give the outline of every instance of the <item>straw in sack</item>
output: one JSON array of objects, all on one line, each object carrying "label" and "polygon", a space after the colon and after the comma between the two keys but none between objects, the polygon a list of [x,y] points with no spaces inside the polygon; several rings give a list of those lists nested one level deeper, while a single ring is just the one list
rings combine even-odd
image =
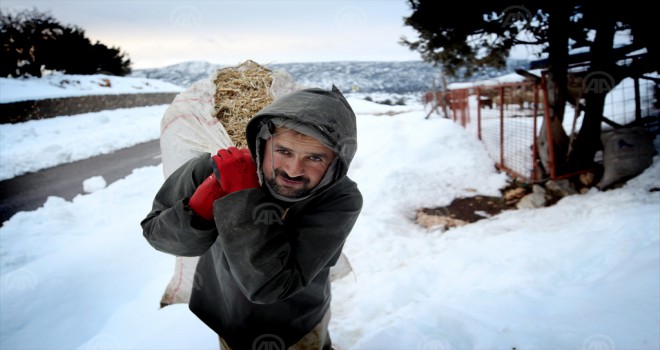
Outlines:
[{"label": "straw in sack", "polygon": [[216,89],[214,97],[215,107],[215,116],[222,124],[236,147],[246,147],[245,130],[247,123],[254,114],[272,102],[273,98],[270,92],[273,79],[271,70],[253,61],[249,60],[237,66],[222,68],[217,73],[214,79]]}]

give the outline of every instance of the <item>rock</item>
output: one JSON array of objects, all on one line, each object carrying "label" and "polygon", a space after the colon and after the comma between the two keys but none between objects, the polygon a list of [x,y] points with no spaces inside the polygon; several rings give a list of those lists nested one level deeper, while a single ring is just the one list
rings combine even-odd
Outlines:
[{"label": "rock", "polygon": [[595,174],[591,172],[587,172],[587,173],[580,174],[579,177],[580,182],[585,186],[592,186],[594,182],[595,178]]},{"label": "rock", "polygon": [[515,206],[519,209],[532,209],[537,208],[544,207],[546,203],[545,195],[546,193],[545,189],[541,186],[535,184],[533,187],[533,192],[523,197]]},{"label": "rock", "polygon": [[564,179],[557,181],[551,180],[547,181],[546,186],[545,184],[546,189],[556,194],[562,198],[569,195],[573,195],[579,193],[573,187],[569,181]]},{"label": "rock", "polygon": [[525,192],[525,189],[521,187],[518,187],[508,191],[504,194],[504,199],[508,202],[515,199],[518,199],[524,196]]},{"label": "rock", "polygon": [[447,216],[442,215],[435,215],[427,214],[420,210],[417,212],[416,219],[416,223],[428,229],[433,228],[438,228],[444,230],[455,227],[462,226],[468,224],[468,222],[458,219]]}]

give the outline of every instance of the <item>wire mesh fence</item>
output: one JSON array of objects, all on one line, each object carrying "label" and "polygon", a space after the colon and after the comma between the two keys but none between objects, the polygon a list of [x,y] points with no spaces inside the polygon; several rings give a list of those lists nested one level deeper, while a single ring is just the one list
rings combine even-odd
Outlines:
[{"label": "wire mesh fence", "polygon": [[[538,166],[541,162],[537,148],[539,134],[548,110],[545,105],[547,98],[542,81],[525,80],[525,81],[476,86],[449,90],[446,97],[448,116],[474,134],[482,141],[487,151],[498,167],[514,177],[526,181],[536,181],[549,174],[563,175],[547,168],[544,175]],[[604,104],[601,129],[605,131],[641,123],[648,128],[660,128],[658,121],[660,117],[658,102],[659,81],[657,77],[642,76],[638,78],[625,78],[608,91]],[[584,102],[583,96],[575,102],[566,104],[561,126],[569,137],[569,148],[581,128],[584,116]],[[547,137],[550,141],[554,137],[549,131]],[[557,162],[553,161],[549,163],[552,167]],[[567,156],[563,154],[554,156]]]},{"label": "wire mesh fence", "polygon": [[453,120],[459,123],[479,138],[484,143],[486,150],[495,161],[498,167],[516,177],[531,181],[535,176],[535,164],[534,149],[535,139],[542,116],[539,112],[539,90],[534,82],[528,82],[508,83],[495,86],[479,87],[450,90],[451,97],[450,114]]}]

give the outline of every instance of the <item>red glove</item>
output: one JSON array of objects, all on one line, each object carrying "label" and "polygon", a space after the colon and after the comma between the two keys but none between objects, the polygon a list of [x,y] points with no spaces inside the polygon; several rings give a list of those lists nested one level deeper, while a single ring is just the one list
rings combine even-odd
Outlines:
[{"label": "red glove", "polygon": [[246,148],[239,149],[235,147],[231,147],[227,149],[220,149],[216,155],[212,157],[217,171],[220,177],[220,184],[223,190],[228,194],[241,190],[251,188],[259,188],[259,182],[256,167],[248,149]]},{"label": "red glove", "polygon": [[213,202],[217,199],[227,194],[221,187],[221,186],[214,173],[205,179],[206,180],[199,185],[195,192],[191,197],[188,204],[191,209],[200,216],[207,220],[213,220]]}]

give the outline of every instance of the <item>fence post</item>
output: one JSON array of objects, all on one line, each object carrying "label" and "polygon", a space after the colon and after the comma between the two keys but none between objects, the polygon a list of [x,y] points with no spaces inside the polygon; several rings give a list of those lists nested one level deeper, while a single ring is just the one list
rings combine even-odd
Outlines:
[{"label": "fence post", "polygon": [[[477,87],[477,135],[479,140],[482,140],[481,129],[481,87]],[[492,109],[492,104],[491,107]]]},{"label": "fence post", "polygon": [[642,117],[641,114],[641,105],[640,92],[639,77],[637,76],[635,77],[634,78],[634,85],[635,107],[635,121],[640,121]]}]

